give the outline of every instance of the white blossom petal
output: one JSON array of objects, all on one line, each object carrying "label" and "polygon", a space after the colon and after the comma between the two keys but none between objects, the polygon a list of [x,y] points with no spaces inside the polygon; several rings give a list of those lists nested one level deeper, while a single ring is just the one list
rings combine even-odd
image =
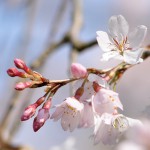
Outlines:
[{"label": "white blossom petal", "polygon": [[120,52],[114,51],[111,51],[103,53],[101,61],[107,61],[111,59],[112,58],[116,58],[120,60],[123,60],[123,57],[118,53]]},{"label": "white blossom petal", "polygon": [[146,35],[147,31],[147,27],[143,25],[139,25],[141,26],[136,27],[134,31],[129,34],[128,38],[129,44],[131,48],[136,49],[136,48],[141,46],[141,44],[143,41]]},{"label": "white blossom petal", "polygon": [[108,26],[109,30],[110,33],[112,37],[116,39],[117,36],[118,41],[121,41],[123,37],[126,37],[128,33],[129,27],[128,23],[125,18],[121,15],[117,15],[119,16],[112,16],[109,20]]},{"label": "white blossom petal", "polygon": [[106,145],[109,144],[107,145],[112,145],[116,143],[117,140],[119,135],[120,135],[119,131],[111,125],[111,120],[113,116],[110,114],[109,114],[106,113],[102,115],[102,118],[98,118],[97,124],[95,125],[94,134],[94,144],[98,144],[100,141],[104,144]]},{"label": "white blossom petal", "polygon": [[107,52],[112,50],[113,48],[114,50],[114,46],[110,41],[109,37],[107,33],[102,31],[98,31],[96,32],[97,34],[97,40],[99,45],[102,50],[102,51]]},{"label": "white blossom petal", "polygon": [[128,50],[124,51],[123,57],[124,55],[124,61],[129,64],[134,64],[138,63],[142,61],[142,59],[140,58],[143,52],[143,49],[141,48],[137,49],[136,51]]}]

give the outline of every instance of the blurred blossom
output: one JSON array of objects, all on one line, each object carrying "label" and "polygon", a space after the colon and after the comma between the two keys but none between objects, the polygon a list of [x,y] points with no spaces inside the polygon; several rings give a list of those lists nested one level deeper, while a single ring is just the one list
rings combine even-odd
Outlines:
[{"label": "blurred blossom", "polygon": [[141,125],[138,124],[133,127],[129,130],[128,131],[126,135],[126,140],[122,142],[118,145],[117,150],[125,150],[125,147],[127,150],[130,146],[132,149],[133,150],[150,150],[150,141],[149,143],[150,135],[150,121],[146,120],[143,120],[143,124]]}]

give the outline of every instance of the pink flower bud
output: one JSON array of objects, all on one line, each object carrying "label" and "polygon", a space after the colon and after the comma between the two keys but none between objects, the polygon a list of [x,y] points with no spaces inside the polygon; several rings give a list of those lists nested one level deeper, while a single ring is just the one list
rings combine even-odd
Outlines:
[{"label": "pink flower bud", "polygon": [[15,68],[11,68],[7,70],[7,74],[12,77],[18,76],[17,75],[19,71]]},{"label": "pink flower bud", "polygon": [[31,104],[33,105],[28,105],[30,106],[26,107],[21,117],[21,121],[25,121],[29,119],[34,116],[34,115],[36,111],[37,105],[35,104]]},{"label": "pink flower bud", "polygon": [[15,66],[20,69],[22,69],[27,73],[31,75],[33,74],[33,71],[29,68],[27,66],[23,60],[19,59],[15,59],[14,62]]},{"label": "pink flower bud", "polygon": [[15,66],[20,69],[24,69],[26,66],[25,62],[23,60],[19,59],[15,59],[14,62]]},{"label": "pink flower bud", "polygon": [[23,78],[27,78],[28,76],[29,75],[23,72],[19,72],[16,68],[11,68],[7,70],[7,74],[12,77],[18,76],[19,77]]},{"label": "pink flower bud", "polygon": [[27,81],[29,82],[21,82],[17,84],[16,83],[15,89],[18,90],[25,90],[23,89],[28,88],[32,86],[33,85],[32,81]]},{"label": "pink flower bud", "polygon": [[43,109],[39,109],[37,116],[34,118],[33,125],[33,130],[36,132],[43,126],[47,119],[49,119],[50,115],[49,113],[49,109],[47,109],[41,108]]},{"label": "pink flower bud", "polygon": [[87,76],[87,71],[85,67],[78,63],[73,63],[71,66],[71,72],[73,76],[73,77],[78,78],[84,77]]}]

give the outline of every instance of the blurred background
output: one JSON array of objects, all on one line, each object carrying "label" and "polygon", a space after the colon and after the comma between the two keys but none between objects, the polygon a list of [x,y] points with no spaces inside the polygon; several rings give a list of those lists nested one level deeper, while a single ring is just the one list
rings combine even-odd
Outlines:
[{"label": "blurred background", "polygon": [[[69,67],[72,62],[78,62],[82,64],[86,67],[95,67],[101,69],[111,67],[119,63],[114,60],[104,63],[100,63],[101,51],[96,42],[96,31],[99,30],[107,31],[107,27],[108,19],[113,15],[117,15],[122,14],[129,23],[131,32],[137,25],[143,24],[148,27],[148,33],[143,44],[145,46],[150,44],[150,19],[150,0],[134,0],[130,1],[124,0],[107,0],[103,1],[97,0],[54,0],[0,0],[0,84],[0,105],[1,137],[0,150],[20,150],[19,146],[23,147],[25,146],[30,147],[35,150],[98,150],[98,149],[109,150],[113,147],[102,145],[104,144],[93,145],[93,140],[89,137],[92,133],[93,129],[82,129],[76,130],[72,133],[64,132],[61,127],[59,122],[54,122],[50,120],[36,133],[33,132],[32,126],[33,118],[25,122],[20,122],[20,117],[24,109],[28,104],[33,102],[43,95],[44,88],[26,90],[21,92],[17,92],[14,90],[14,86],[17,81],[17,78],[10,78],[6,72],[8,68],[12,67],[14,58],[21,58],[31,67],[49,79],[64,79],[69,77]],[[146,59],[143,63],[132,68],[127,71],[117,85],[117,91],[124,106],[124,114],[133,118],[140,118],[143,116],[149,116],[150,110],[150,78],[150,60]],[[63,88],[62,87],[54,97],[54,105],[60,102],[70,95],[70,90],[68,85]],[[81,42],[83,45],[82,49],[73,46],[80,44]],[[2,148],[2,144],[7,147]]]}]

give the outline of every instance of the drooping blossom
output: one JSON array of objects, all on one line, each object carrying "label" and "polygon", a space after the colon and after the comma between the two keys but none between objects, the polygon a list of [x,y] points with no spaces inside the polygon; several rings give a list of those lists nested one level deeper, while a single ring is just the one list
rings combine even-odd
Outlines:
[{"label": "drooping blossom", "polygon": [[97,120],[97,122],[95,126],[94,133],[94,143],[97,144],[100,142],[101,142],[106,145],[111,145],[116,144],[117,141],[121,134],[122,133],[126,130],[128,129],[129,123],[128,125],[128,120],[122,115],[114,115],[106,113],[103,113],[103,114],[100,119],[99,117]]},{"label": "drooping blossom", "polygon": [[95,114],[92,102],[87,102],[89,101],[82,103],[84,104],[84,108],[82,112],[81,118],[78,126],[80,128],[85,127],[83,128],[88,128],[93,127],[96,123],[96,114]]},{"label": "drooping blossom", "polygon": [[84,104],[84,107],[82,113],[80,122],[78,127],[80,128],[82,127],[86,128],[93,127],[95,125],[96,121],[96,116],[93,105],[92,98],[92,97],[95,93],[95,92],[92,85],[93,85],[93,83],[89,81],[87,81],[84,86],[84,92],[80,98],[79,100]]},{"label": "drooping blossom", "polygon": [[96,144],[100,142],[101,142],[106,145],[113,145],[117,143],[121,135],[127,131],[129,129],[131,129],[136,126],[141,126],[141,121],[127,117],[121,114],[115,114],[103,113],[101,117],[97,118],[97,122],[94,129],[94,143]]},{"label": "drooping blossom", "polygon": [[73,63],[71,66],[71,72],[73,76],[73,77],[78,78],[85,77],[87,75],[87,71],[85,67],[82,65],[78,63]]},{"label": "drooping blossom", "polygon": [[141,48],[141,44],[143,41],[145,37],[147,31],[147,27],[143,25],[137,26],[133,32],[129,33],[129,27],[128,23],[125,18],[121,15],[117,15],[119,16],[113,16],[109,19],[108,28],[109,32],[108,34],[105,32],[101,31],[97,31],[97,40],[99,45],[103,52],[104,52],[102,56],[102,60],[107,61],[112,58],[116,58],[117,59],[122,60],[129,64],[134,64],[138,63],[142,61],[141,57],[143,50],[143,48]]},{"label": "drooping blossom", "polygon": [[56,106],[56,109],[54,113],[52,114],[51,119],[55,119],[53,120],[56,121],[60,119],[61,119],[61,125],[64,130],[65,131],[70,130],[68,131],[73,131],[79,124],[80,121],[83,108],[84,107],[82,103],[81,103],[76,99],[73,97],[69,97],[59,105]]},{"label": "drooping blossom", "polygon": [[115,92],[104,88],[100,88],[96,93],[93,98],[93,103],[95,111],[100,115],[102,115],[104,113],[114,113],[116,109],[117,108],[121,108],[119,109],[123,110],[123,106],[119,99],[118,93]]}]

